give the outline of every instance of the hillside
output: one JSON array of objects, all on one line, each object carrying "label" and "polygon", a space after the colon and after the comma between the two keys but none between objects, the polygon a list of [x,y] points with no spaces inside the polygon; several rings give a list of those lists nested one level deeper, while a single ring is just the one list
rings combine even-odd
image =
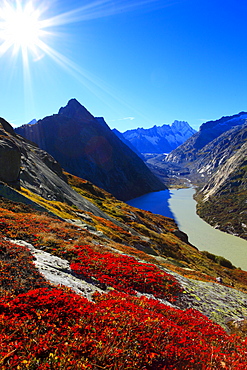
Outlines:
[{"label": "hillside", "polygon": [[[245,369],[247,364],[246,346],[247,284],[247,272],[235,267],[227,260],[222,257],[199,251],[189,243],[186,235],[179,230],[174,220],[134,208],[115,198],[109,193],[86,180],[62,171],[60,165],[49,155],[15,133],[8,123],[3,120],[0,128],[2,141],[1,154],[10,159],[12,151],[4,143],[12,142],[14,158],[19,153],[13,163],[15,176],[6,178],[5,166],[1,168],[0,205],[0,366],[1,370],[14,369],[74,369],[133,369],[138,370],[185,369]],[[39,178],[39,187],[35,180],[35,170]],[[218,276],[223,280],[219,284]]]},{"label": "hillside", "polygon": [[125,144],[133,151],[142,159],[144,159],[144,156],[132,145],[130,141],[126,140],[124,136],[121,132],[116,129],[112,129],[112,132]]},{"label": "hillside", "polygon": [[140,153],[154,153],[159,154],[164,153],[168,153],[183,143],[196,132],[187,122],[181,121],[175,121],[170,125],[165,124],[161,126],[154,126],[148,129],[140,128],[128,130],[119,135],[120,139],[124,141],[128,145],[132,148],[133,147]]},{"label": "hillside", "polygon": [[43,119],[34,124],[25,125],[16,129],[17,133],[34,142],[42,149],[51,154],[60,164],[65,170],[73,174],[88,180],[111,193],[120,200],[127,200],[149,192],[165,189],[166,187],[148,168],[140,158],[112,132],[103,119],[95,118],[78,102],[74,98],[68,102],[67,106],[60,109],[58,114]]},{"label": "hillside", "polygon": [[[86,181],[66,174],[71,186],[93,202],[97,203],[110,216],[123,223],[124,229],[104,219],[66,205],[66,211],[71,214],[72,223],[57,219],[26,205],[1,198],[0,202],[1,226],[1,252],[0,256],[1,272],[0,306],[1,334],[0,339],[1,369],[35,368],[40,369],[65,369],[126,368],[126,363],[130,369],[222,369],[227,368],[242,369],[246,366],[245,341],[240,337],[234,337],[229,333],[235,331],[245,336],[244,318],[246,310],[247,273],[233,267],[223,259],[214,262],[211,255],[199,252],[176,236],[181,236],[173,220],[135,209],[115,199],[109,194]],[[215,278],[222,275],[224,284],[217,283]],[[53,201],[55,213],[57,201]],[[227,286],[235,283],[235,289]],[[88,229],[82,226],[87,223]]]}]

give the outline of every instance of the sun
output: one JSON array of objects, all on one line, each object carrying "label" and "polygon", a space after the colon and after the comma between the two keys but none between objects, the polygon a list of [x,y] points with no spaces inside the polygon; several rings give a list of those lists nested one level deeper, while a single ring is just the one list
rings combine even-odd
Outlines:
[{"label": "sun", "polygon": [[31,1],[25,3],[24,1],[18,0],[9,2],[5,1],[3,5],[0,8],[0,41],[1,39],[0,53],[4,53],[8,50],[12,48],[15,55],[20,51],[23,53],[26,52],[30,52],[35,55],[42,44],[42,38],[45,34],[43,23],[41,19],[41,9],[34,7]]}]

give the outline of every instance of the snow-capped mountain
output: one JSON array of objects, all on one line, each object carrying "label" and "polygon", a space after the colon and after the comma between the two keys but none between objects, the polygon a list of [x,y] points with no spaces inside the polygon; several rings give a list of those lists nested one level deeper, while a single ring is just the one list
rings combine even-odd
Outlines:
[{"label": "snow-capped mountain", "polygon": [[182,144],[196,132],[187,122],[183,121],[179,121],[175,120],[171,125],[165,124],[162,126],[156,126],[156,125],[149,129],[139,128],[131,130],[126,131],[122,134],[124,138],[130,142],[140,153],[168,153]]}]

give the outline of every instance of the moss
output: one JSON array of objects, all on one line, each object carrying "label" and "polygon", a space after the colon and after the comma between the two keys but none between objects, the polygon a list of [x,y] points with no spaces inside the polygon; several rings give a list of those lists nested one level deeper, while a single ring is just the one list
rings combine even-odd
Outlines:
[{"label": "moss", "polygon": [[61,202],[57,201],[50,201],[43,198],[31,192],[31,191],[24,188],[21,188],[20,193],[29,199],[37,203],[53,213],[58,216],[64,219],[71,219],[75,218],[75,211],[78,209]]}]

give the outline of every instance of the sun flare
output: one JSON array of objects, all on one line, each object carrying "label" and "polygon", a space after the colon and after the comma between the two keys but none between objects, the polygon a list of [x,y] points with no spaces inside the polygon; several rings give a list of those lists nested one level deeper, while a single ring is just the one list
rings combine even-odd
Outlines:
[{"label": "sun flare", "polygon": [[0,41],[1,39],[0,53],[3,54],[9,49],[13,49],[13,53],[15,54],[21,51],[22,53],[27,52],[37,55],[38,51],[42,44],[42,38],[46,33],[43,29],[43,24],[41,20],[40,21],[41,11],[39,8],[34,8],[32,1],[26,3],[16,0],[15,4],[8,2],[4,2],[4,5],[0,9]]},{"label": "sun flare", "polygon": [[14,11],[11,8],[6,15],[5,22],[1,25],[3,25],[3,36],[6,41],[18,47],[27,47],[32,48],[36,46],[39,40],[39,35],[40,31],[39,22],[37,14],[32,14],[33,12],[26,9],[18,9]]},{"label": "sun flare", "polygon": [[[154,3],[160,3],[160,0],[116,0],[113,2],[110,0],[86,0],[80,3],[78,8],[73,6],[72,2],[49,0],[0,0],[0,61],[1,65],[5,71],[6,78],[12,83],[16,77],[23,76],[22,82],[26,106],[30,106],[34,96],[34,80],[45,73],[49,76],[48,81],[52,75],[50,72],[52,66],[51,62],[55,64],[97,96],[102,96],[102,91],[122,103],[122,99],[118,99],[116,95],[106,83],[70,58],[69,32],[63,30],[73,24],[108,17],[138,9]],[[162,3],[168,1],[170,0],[163,0]],[[74,38],[77,39],[77,33]],[[74,31],[72,28],[72,35]]]}]

